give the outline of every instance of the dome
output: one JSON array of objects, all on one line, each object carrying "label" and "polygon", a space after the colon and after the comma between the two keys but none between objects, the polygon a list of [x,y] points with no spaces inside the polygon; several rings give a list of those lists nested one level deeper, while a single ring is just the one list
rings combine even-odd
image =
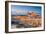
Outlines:
[{"label": "dome", "polygon": [[27,14],[33,17],[37,16],[36,15],[36,13],[32,12],[33,13],[29,13]]}]

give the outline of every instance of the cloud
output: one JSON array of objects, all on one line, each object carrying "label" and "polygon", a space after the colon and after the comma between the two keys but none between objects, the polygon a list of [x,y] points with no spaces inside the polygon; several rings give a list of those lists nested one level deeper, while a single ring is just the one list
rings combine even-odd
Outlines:
[{"label": "cloud", "polygon": [[12,11],[12,15],[26,15],[27,13],[27,11],[23,10],[14,10],[16,11]]}]

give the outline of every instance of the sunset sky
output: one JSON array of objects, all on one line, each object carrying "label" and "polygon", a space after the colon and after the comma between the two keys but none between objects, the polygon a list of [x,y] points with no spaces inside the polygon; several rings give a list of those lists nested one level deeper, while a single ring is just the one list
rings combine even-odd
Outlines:
[{"label": "sunset sky", "polygon": [[41,13],[41,7],[39,6],[27,6],[15,5],[11,5],[11,12],[12,10],[11,14],[14,15],[25,15],[29,12],[34,12],[40,15]]}]

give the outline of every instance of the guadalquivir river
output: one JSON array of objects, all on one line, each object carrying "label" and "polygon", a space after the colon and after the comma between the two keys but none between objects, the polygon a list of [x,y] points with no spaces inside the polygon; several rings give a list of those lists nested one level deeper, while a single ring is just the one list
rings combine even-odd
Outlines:
[{"label": "guadalquivir river", "polygon": [[11,21],[13,25],[16,25],[16,28],[20,28],[24,27],[25,28],[29,28],[33,26],[29,25],[26,25],[22,24],[22,22],[21,21],[16,19],[12,19],[12,21]]}]

